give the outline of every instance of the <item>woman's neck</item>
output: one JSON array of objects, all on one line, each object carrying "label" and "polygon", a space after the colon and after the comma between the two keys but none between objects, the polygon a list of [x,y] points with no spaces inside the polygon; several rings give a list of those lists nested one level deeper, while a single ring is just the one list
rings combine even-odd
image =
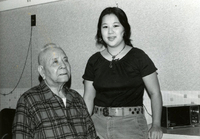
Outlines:
[{"label": "woman's neck", "polygon": [[119,52],[125,48],[126,45],[123,41],[120,45],[116,46],[107,46],[107,48],[106,48],[108,52],[109,52],[113,55],[115,55],[119,53]]}]

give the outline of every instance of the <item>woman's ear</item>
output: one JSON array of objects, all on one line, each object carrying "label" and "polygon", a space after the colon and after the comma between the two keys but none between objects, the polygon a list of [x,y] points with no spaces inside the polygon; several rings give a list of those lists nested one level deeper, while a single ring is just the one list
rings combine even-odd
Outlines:
[{"label": "woman's ear", "polygon": [[45,78],[44,69],[45,68],[41,65],[38,66],[38,71],[40,75],[43,79],[44,81]]}]

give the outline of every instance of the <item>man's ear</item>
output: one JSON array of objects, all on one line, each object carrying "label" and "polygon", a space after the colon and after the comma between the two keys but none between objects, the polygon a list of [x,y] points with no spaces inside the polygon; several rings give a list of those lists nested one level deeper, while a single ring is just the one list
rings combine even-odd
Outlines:
[{"label": "man's ear", "polygon": [[38,71],[40,75],[44,80],[45,78],[44,69],[45,68],[41,65],[38,66]]}]

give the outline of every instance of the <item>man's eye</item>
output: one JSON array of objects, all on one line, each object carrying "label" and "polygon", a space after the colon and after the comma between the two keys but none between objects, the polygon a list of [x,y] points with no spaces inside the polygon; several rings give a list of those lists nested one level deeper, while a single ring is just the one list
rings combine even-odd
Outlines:
[{"label": "man's eye", "polygon": [[68,61],[67,57],[66,59],[64,59],[65,62],[69,62]]},{"label": "man's eye", "polygon": [[56,64],[59,62],[56,60],[54,60],[53,63]]}]

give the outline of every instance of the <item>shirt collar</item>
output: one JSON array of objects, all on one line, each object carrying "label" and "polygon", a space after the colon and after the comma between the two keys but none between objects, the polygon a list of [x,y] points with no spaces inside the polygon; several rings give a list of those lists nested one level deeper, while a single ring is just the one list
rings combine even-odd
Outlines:
[{"label": "shirt collar", "polygon": [[[39,86],[40,86],[41,92],[44,100],[48,100],[54,97],[55,96],[59,97],[57,95],[53,93],[49,87],[48,87],[44,81],[42,81]],[[67,95],[70,90],[65,84],[63,87],[65,89],[64,94],[67,99],[71,100],[73,98],[68,98],[71,96]]]}]

